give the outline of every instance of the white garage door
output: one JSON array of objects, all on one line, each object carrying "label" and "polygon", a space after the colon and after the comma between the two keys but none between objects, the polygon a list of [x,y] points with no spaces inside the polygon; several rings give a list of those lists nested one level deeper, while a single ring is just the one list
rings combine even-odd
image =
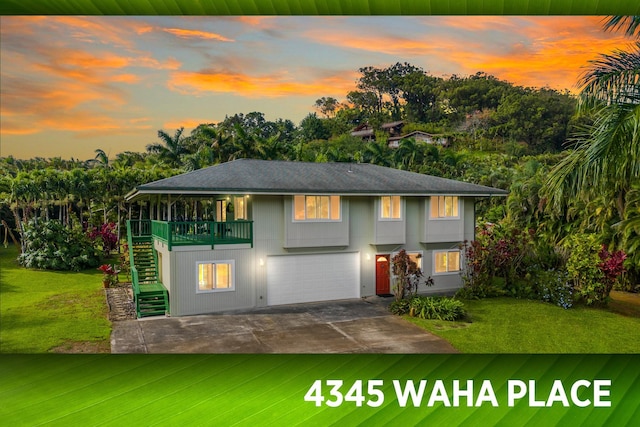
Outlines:
[{"label": "white garage door", "polygon": [[268,305],[274,305],[342,299],[359,298],[359,283],[360,259],[358,253],[341,253],[337,254],[279,256],[267,257],[267,301]]}]

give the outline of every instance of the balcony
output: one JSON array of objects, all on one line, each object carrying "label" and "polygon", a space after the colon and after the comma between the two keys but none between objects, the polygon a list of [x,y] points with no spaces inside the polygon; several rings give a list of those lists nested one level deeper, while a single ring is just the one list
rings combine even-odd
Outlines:
[{"label": "balcony", "polygon": [[207,221],[178,221],[136,220],[129,220],[129,231],[133,242],[151,238],[166,243],[169,250],[178,246],[210,245],[213,250],[218,245],[249,244],[253,247],[253,221],[242,220],[225,222]]}]

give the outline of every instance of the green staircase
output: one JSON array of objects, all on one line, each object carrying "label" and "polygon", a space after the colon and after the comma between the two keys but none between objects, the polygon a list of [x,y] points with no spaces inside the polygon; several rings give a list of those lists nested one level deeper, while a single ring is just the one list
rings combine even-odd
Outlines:
[{"label": "green staircase", "polygon": [[169,311],[169,299],[167,290],[158,280],[157,267],[157,263],[154,255],[152,237],[149,235],[142,235],[132,236],[130,225],[128,221],[128,238],[130,261],[131,265],[132,285],[137,316],[139,318],[151,316],[166,315]]},{"label": "green staircase", "polygon": [[135,242],[133,243],[132,257],[138,273],[138,280],[140,284],[147,283],[153,283],[157,282],[157,276],[158,278],[156,263],[153,253],[152,243],[151,239]]}]

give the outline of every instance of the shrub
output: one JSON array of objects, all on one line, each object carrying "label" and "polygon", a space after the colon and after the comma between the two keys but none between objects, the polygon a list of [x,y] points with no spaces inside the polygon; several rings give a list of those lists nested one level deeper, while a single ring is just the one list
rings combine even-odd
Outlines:
[{"label": "shrub", "polygon": [[[394,294],[397,301],[404,299],[406,297],[412,298],[417,292],[420,279],[423,275],[421,270],[417,265],[417,263],[413,261],[404,249],[402,249],[391,259],[393,276],[395,276]],[[430,277],[426,282],[427,287],[433,285],[433,281]]]},{"label": "shrub", "polygon": [[[469,298],[481,298],[505,293],[513,294],[519,292],[513,288],[518,286],[517,279],[525,274],[533,253],[532,236],[534,232],[527,230],[525,231],[493,224],[483,225],[478,230],[476,240],[464,244],[465,265],[462,276],[466,289],[459,294]],[[496,279],[500,279],[504,284],[500,287],[496,287]]]},{"label": "shrub", "polygon": [[552,303],[566,309],[573,307],[574,300],[573,296],[574,292],[572,284],[568,279],[568,275],[566,271],[550,270],[538,272],[535,279],[541,291],[541,298],[543,301]]},{"label": "shrub", "polygon": [[18,260],[23,266],[30,268],[56,270],[68,270],[79,271],[86,268],[95,267],[99,264],[99,255],[95,249],[93,243],[78,225],[68,229],[59,220],[39,221],[33,220],[26,224],[24,229],[25,251],[19,256]]},{"label": "shrub", "polygon": [[588,305],[599,305],[606,304],[611,290],[625,270],[624,263],[626,255],[623,251],[610,252],[605,246],[600,244],[596,235],[590,234],[577,234],[571,236],[567,239],[566,246],[570,251],[566,267],[576,295]]},{"label": "shrub", "polygon": [[413,317],[418,317],[424,319],[431,319],[451,321],[463,318],[466,314],[464,308],[464,304],[460,301],[456,299],[447,297],[427,297],[417,296],[409,300],[409,315]]},{"label": "shrub", "polygon": [[403,300],[394,300],[389,306],[389,311],[394,314],[398,315],[402,315],[407,314],[409,313],[410,303],[409,305],[409,300],[405,299],[401,299]]},{"label": "shrub", "polygon": [[98,241],[102,242],[103,252],[105,256],[109,255],[112,251],[118,248],[118,244],[117,227],[115,223],[112,222],[103,224],[99,227],[94,227],[88,231],[89,238],[93,241]]}]

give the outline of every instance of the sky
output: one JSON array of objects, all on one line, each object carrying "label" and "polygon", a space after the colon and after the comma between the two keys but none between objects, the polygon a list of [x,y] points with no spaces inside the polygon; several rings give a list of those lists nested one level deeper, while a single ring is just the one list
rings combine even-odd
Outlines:
[{"label": "sky", "polygon": [[577,91],[576,83],[585,66],[600,54],[627,47],[631,41],[619,35],[602,31],[602,17],[592,16],[416,16],[412,17],[336,16],[142,17],[0,16],[0,156],[91,159],[99,148],[111,156],[124,151],[144,151],[148,144],[158,142],[157,131],[161,129],[171,134],[183,126],[187,134],[200,123],[217,123],[237,113],[263,112],[267,120],[290,119],[297,125],[308,114],[314,111],[315,100],[330,96],[344,102],[349,91],[355,90],[360,68],[370,66],[385,68],[399,62],[407,62],[437,77],[467,76],[481,71],[517,85]]}]

